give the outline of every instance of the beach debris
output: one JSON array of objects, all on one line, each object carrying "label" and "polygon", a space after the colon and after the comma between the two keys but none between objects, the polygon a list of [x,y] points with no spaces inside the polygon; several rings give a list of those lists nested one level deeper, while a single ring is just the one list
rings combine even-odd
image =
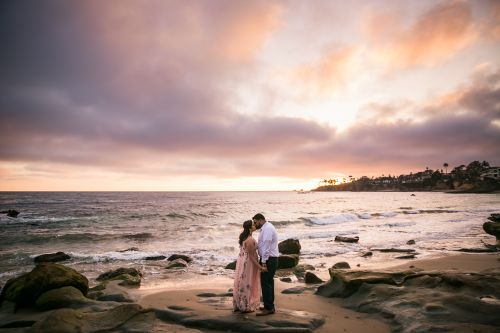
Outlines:
[{"label": "beach debris", "polygon": [[298,239],[288,239],[279,243],[278,246],[279,252],[283,254],[299,254],[301,249],[301,247],[300,243]]},{"label": "beach debris", "polygon": [[138,269],[134,268],[117,268],[119,269],[109,271],[102,274],[97,277],[96,281],[117,280],[122,280],[118,285],[125,286],[137,286],[141,284],[142,273]]},{"label": "beach debris", "polygon": [[483,226],[483,230],[487,233],[496,237],[496,246],[500,248],[500,214],[496,213],[495,214],[491,214],[488,218],[489,221],[484,223]]},{"label": "beach debris", "polygon": [[8,210],[0,211],[0,214],[6,214],[8,216],[13,218],[17,218],[17,217],[20,213],[20,212],[14,209],[10,209]]},{"label": "beach debris", "polygon": [[373,256],[373,252],[371,251],[369,251],[364,253],[360,256],[363,257],[369,257]]},{"label": "beach debris", "polygon": [[225,266],[225,269],[229,269],[234,270],[236,269],[236,261],[234,261],[230,263]]},{"label": "beach debris", "polygon": [[408,245],[415,245],[416,244],[415,240],[412,239],[408,241],[405,243]]},{"label": "beach debris", "polygon": [[298,264],[299,260],[299,256],[297,255],[292,254],[290,255],[280,255],[278,259],[278,267],[276,268],[281,269],[292,268],[296,266]]},{"label": "beach debris", "polygon": [[313,273],[308,271],[305,274],[304,282],[307,284],[313,284],[321,283],[325,282]]},{"label": "beach debris", "polygon": [[11,279],[4,286],[0,295],[0,302],[6,300],[15,303],[18,307],[34,305],[36,301],[41,295],[47,291],[67,286],[71,286],[81,291],[83,295],[86,295],[88,290],[88,282],[87,278],[72,268],[53,263],[41,263],[35,267],[32,271]]},{"label": "beach debris", "polygon": [[143,259],[145,260],[154,261],[158,260],[162,260],[166,259],[166,256],[160,255],[156,256],[148,256]]},{"label": "beach debris", "polygon": [[351,268],[349,264],[350,263],[344,262],[337,262],[339,263],[335,263],[332,267],[332,269],[349,269]]},{"label": "beach debris", "polygon": [[193,260],[192,258],[186,255],[178,254],[174,254],[167,258],[168,261],[175,261],[177,259],[181,259],[188,263],[192,262]]},{"label": "beach debris", "polygon": [[336,243],[337,242],[342,242],[353,243],[357,243],[359,241],[359,237],[357,236],[353,237],[337,236],[335,238]]},{"label": "beach debris", "polygon": [[58,252],[56,253],[46,254],[40,255],[34,258],[34,262],[36,263],[49,262],[55,262],[64,261],[70,259],[71,257],[67,254],[63,252]]},{"label": "beach debris", "polygon": [[187,267],[188,265],[188,263],[184,260],[179,258],[169,262],[169,264],[164,268],[166,269],[183,268]]}]

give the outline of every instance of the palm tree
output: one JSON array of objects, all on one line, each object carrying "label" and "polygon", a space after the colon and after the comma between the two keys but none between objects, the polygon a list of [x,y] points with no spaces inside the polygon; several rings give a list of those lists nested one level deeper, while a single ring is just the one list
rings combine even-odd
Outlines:
[{"label": "palm tree", "polygon": [[443,165],[443,167],[445,168],[445,172],[447,175],[447,168],[449,165],[449,164],[445,162]]}]

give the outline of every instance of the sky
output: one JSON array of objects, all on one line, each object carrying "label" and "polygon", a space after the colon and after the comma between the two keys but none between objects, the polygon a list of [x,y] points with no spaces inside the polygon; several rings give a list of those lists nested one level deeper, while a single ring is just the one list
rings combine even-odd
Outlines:
[{"label": "sky", "polygon": [[395,175],[442,167],[446,161],[452,167],[480,159],[500,166],[500,1],[396,1],[300,1],[88,0],[4,1],[0,5],[0,191],[199,191],[238,190],[290,190],[315,188],[323,178]]}]

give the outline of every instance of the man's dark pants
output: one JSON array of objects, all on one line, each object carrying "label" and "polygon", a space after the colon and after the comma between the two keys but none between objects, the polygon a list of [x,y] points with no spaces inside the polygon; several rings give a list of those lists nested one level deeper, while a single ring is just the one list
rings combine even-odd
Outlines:
[{"label": "man's dark pants", "polygon": [[261,285],[264,307],[267,310],[274,310],[274,276],[277,269],[278,259],[277,257],[269,257],[266,263],[267,272],[261,272]]}]

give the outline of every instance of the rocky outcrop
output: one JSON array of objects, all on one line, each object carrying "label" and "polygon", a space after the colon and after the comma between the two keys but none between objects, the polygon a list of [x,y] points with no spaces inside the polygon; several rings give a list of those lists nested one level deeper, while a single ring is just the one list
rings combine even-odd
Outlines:
[{"label": "rocky outcrop", "polygon": [[244,316],[244,314],[206,314],[200,313],[195,310],[179,306],[171,306],[166,309],[155,309],[156,317],[164,321],[176,323],[184,326],[197,328],[205,330],[228,331],[233,332],[254,333],[312,333],[314,329],[324,325],[325,319],[320,315],[304,311],[299,312],[280,310],[268,320],[264,321],[259,320],[255,315],[251,316]]},{"label": "rocky outcrop", "polygon": [[491,216],[487,218],[489,221],[484,223],[483,226],[483,230],[487,233],[496,237],[496,243],[497,247],[500,247],[500,214],[491,214]]},{"label": "rocky outcrop", "polygon": [[336,242],[342,242],[353,243],[357,243],[359,241],[359,237],[358,236],[352,237],[336,236],[335,239]]},{"label": "rocky outcrop", "polygon": [[63,252],[58,252],[56,253],[46,254],[40,255],[34,258],[34,262],[36,263],[49,262],[55,262],[64,261],[70,259],[71,257],[67,254]]},{"label": "rocky outcrop", "polygon": [[0,296],[0,300],[7,300],[15,303],[19,306],[25,306],[34,305],[36,300],[44,293],[50,290],[70,286],[74,287],[82,292],[83,295],[86,295],[88,290],[88,282],[87,278],[75,270],[71,268],[58,264],[50,263],[43,263],[38,265],[30,272],[9,280],[3,288]]},{"label": "rocky outcrop", "polygon": [[300,264],[302,265],[298,265],[293,268],[293,272],[298,279],[302,279],[305,277],[306,271],[310,271],[315,270],[315,267],[309,264]]},{"label": "rocky outcrop", "polygon": [[154,314],[152,310],[148,309],[143,309],[140,305],[134,304],[123,304],[107,311],[89,313],[78,310],[70,309],[60,309],[52,312],[44,318],[33,325],[30,332],[34,333],[51,332],[80,332],[84,333],[97,332],[148,332],[152,331],[154,319]]},{"label": "rocky outcrop", "polygon": [[166,256],[160,255],[158,256],[148,256],[144,258],[144,260],[153,261],[162,260],[166,259]]},{"label": "rocky outcrop", "polygon": [[0,212],[0,214],[5,214],[10,217],[14,218],[18,218],[17,217],[20,213],[20,212],[14,209],[8,209],[10,210],[5,210]]},{"label": "rocky outcrop", "polygon": [[174,254],[167,258],[168,261],[174,261],[178,259],[182,259],[183,260],[187,263],[189,263],[193,261],[194,260],[190,257],[186,255],[178,254]]},{"label": "rocky outcrop", "polygon": [[138,269],[134,268],[118,268],[118,269],[106,272],[98,276],[96,280],[101,281],[120,280],[119,285],[126,286],[137,286],[141,284],[142,273]]},{"label": "rocky outcrop", "polygon": [[72,286],[68,286],[64,287],[50,290],[44,293],[36,300],[35,304],[38,309],[43,310],[48,310],[69,307],[79,307],[91,304],[94,302],[83,295],[81,291]]},{"label": "rocky outcrop", "polygon": [[278,259],[278,269],[282,269],[291,268],[295,267],[298,263],[299,261],[299,256],[297,255],[280,255]]},{"label": "rocky outcrop", "polygon": [[414,270],[402,271],[343,271],[330,269],[330,281],[318,288],[317,294],[328,297],[342,297],[344,306],[361,312],[376,313],[391,321],[394,326],[394,331],[406,332],[457,331],[474,331],[493,332],[500,324],[500,269],[489,270],[479,273],[458,272],[454,271],[445,272],[431,271],[427,272]]},{"label": "rocky outcrop", "polygon": [[301,246],[299,240],[295,239],[288,239],[279,243],[278,246],[279,252],[283,254],[300,254]]}]

